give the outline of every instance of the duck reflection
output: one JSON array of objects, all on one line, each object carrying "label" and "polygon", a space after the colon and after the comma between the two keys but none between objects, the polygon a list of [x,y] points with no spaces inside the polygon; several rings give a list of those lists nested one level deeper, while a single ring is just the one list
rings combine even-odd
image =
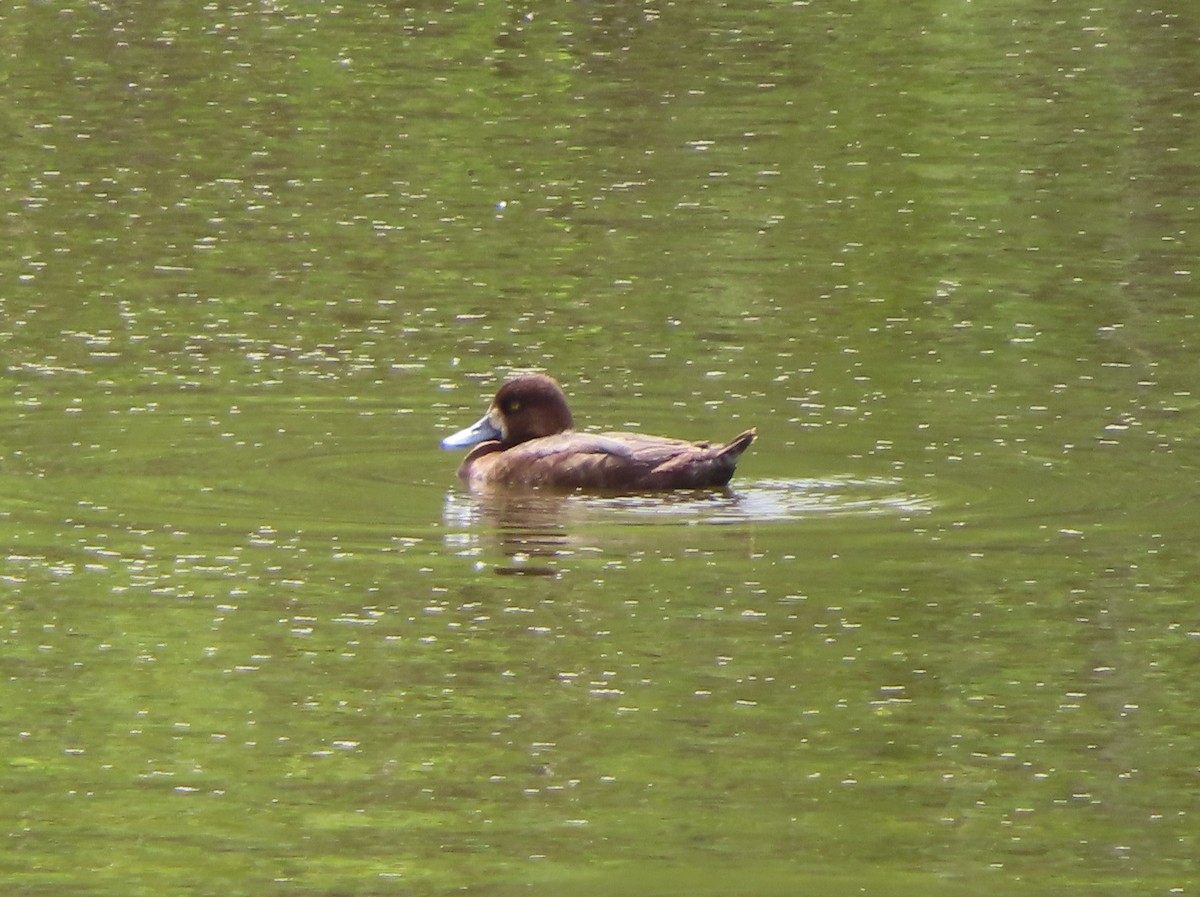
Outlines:
[{"label": "duck reflection", "polygon": [[[843,478],[798,480],[760,480],[747,483],[735,490],[726,487],[647,494],[604,494],[493,486],[472,491],[453,489],[446,493],[443,514],[445,541],[459,556],[475,558],[478,569],[490,567],[496,575],[556,576],[565,569],[562,561],[596,549],[597,539],[607,552],[620,552],[651,537],[644,527],[703,526],[751,526],[835,515],[921,515],[935,507],[931,498],[906,491],[901,480]],[[500,554],[500,564],[483,560]]]},{"label": "duck reflection", "polygon": [[456,530],[446,536],[447,543],[459,545],[459,555],[480,557],[488,547],[497,549],[509,562],[492,565],[492,570],[496,575],[557,576],[559,571],[552,561],[571,552],[570,520],[578,513],[571,495],[537,490],[496,488],[473,492],[451,491],[446,494],[443,517],[446,527]]}]

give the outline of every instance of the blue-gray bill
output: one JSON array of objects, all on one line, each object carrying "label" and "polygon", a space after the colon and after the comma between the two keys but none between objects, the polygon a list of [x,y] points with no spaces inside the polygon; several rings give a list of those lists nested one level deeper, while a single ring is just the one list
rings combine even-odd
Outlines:
[{"label": "blue-gray bill", "polygon": [[474,445],[484,441],[502,438],[502,433],[491,421],[489,415],[484,415],[481,419],[470,426],[450,435],[441,441],[442,449],[449,449],[460,448]]}]

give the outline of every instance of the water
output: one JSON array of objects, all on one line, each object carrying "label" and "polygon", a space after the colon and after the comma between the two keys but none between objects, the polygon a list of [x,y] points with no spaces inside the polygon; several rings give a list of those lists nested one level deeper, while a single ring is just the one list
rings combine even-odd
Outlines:
[{"label": "water", "polygon": [[[430,8],[294,4],[18,4],[0,13],[6,144],[0,266],[0,351],[10,400],[0,404],[2,710],[5,893],[415,893],[730,894],[1191,893],[1195,890],[1196,544],[1190,492],[1196,431],[1196,24],[1185,13],[1066,3],[985,7],[551,3],[527,11],[485,2]],[[760,434],[728,490],[647,497],[464,492],[438,439],[477,417],[500,381],[530,368],[562,380],[580,426],[720,440],[755,425]]]}]

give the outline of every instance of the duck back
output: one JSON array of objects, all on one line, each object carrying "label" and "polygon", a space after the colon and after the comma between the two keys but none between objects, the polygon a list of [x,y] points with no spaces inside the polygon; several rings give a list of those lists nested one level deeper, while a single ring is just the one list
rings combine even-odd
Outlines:
[{"label": "duck back", "polygon": [[499,442],[482,445],[468,455],[459,471],[461,477],[476,485],[491,483],[543,486],[565,489],[596,489],[610,491],[642,491],[713,487],[726,485],[732,477],[739,458],[756,436],[752,428],[720,446],[634,433],[585,434],[570,431],[530,440],[505,449]]}]

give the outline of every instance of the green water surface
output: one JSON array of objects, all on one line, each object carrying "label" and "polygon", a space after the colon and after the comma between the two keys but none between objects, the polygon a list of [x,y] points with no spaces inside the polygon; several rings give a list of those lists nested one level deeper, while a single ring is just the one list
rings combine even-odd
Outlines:
[{"label": "green water surface", "polygon": [[[1082,3],[548,3],[86,2],[12,3],[0,10],[0,378],[0,884],[5,894],[979,895],[1194,895],[1200,880],[1200,612],[1196,494],[1200,23],[1190,10]],[[752,425],[760,432],[729,490],[661,496],[467,494],[437,440],[478,417],[500,381],[531,368],[563,381],[580,426],[723,440]]]}]

